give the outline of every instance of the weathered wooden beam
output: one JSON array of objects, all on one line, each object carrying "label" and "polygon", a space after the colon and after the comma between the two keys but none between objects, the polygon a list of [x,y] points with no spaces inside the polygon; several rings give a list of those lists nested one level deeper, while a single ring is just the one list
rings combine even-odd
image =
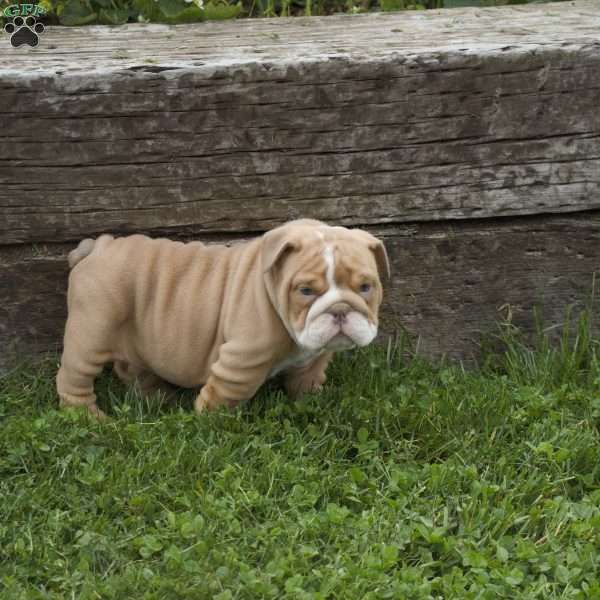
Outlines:
[{"label": "weathered wooden beam", "polygon": [[[48,27],[36,49],[6,47],[11,56],[0,67],[0,364],[12,346],[18,352],[47,349],[61,342],[66,281],[65,250],[82,237],[108,232],[209,239],[251,236],[289,219],[302,216],[379,231],[387,238],[396,271],[385,309],[388,332],[402,324],[421,337],[424,350],[461,356],[473,352],[477,331],[488,329],[502,303],[526,307],[543,298],[557,319],[575,292],[587,289],[600,258],[595,236],[599,213],[578,214],[600,208],[600,6],[596,0],[514,7],[312,18],[268,19],[178,26],[150,25],[74,28]],[[541,249],[539,261],[530,245],[535,238]]]},{"label": "weathered wooden beam", "polygon": [[[392,280],[388,282],[381,326],[388,335],[407,330],[422,353],[470,359],[477,356],[482,336],[497,332],[495,323],[511,312],[513,321],[527,330],[533,327],[533,309],[540,306],[547,323],[559,323],[564,319],[566,307],[583,308],[591,298],[594,272],[599,270],[598,251],[600,244],[600,211],[569,216],[559,215],[482,220],[383,226],[371,230],[385,241],[391,258]],[[67,253],[72,245],[60,244],[0,252],[0,287],[4,296],[0,306],[0,357],[6,363],[16,355],[28,355],[59,349],[66,319]]]}]

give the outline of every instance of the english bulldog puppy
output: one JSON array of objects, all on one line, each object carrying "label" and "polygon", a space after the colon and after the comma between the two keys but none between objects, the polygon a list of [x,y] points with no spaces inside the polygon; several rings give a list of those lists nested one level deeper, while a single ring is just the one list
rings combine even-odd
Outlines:
[{"label": "english bulldog puppy", "polygon": [[197,412],[225,405],[231,407],[252,397],[266,379],[282,372],[287,393],[294,395],[319,389],[324,382],[326,369],[333,352],[357,346],[365,346],[375,339],[378,327],[378,312],[382,299],[382,278],[389,276],[389,262],[383,243],[366,231],[329,226],[316,220],[303,219],[287,223],[254,240],[229,247],[153,239],[140,235],[117,238],[107,235],[84,240],[69,255],[68,312],[61,363],[57,376],[57,389],[62,406],[85,406],[94,415],[103,416],[96,404],[93,381],[106,363],[112,362],[118,376],[148,392],[166,382],[184,387],[203,386],[194,403]]}]

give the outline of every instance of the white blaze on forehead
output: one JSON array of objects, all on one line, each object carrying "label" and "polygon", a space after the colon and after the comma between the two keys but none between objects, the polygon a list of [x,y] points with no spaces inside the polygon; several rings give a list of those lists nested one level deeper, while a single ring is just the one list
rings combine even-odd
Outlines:
[{"label": "white blaze on forehead", "polygon": [[332,305],[341,300],[341,294],[335,282],[334,274],[335,272],[335,263],[334,254],[332,246],[326,245],[322,254],[326,264],[326,279],[328,287],[327,291],[322,295],[313,303],[308,312],[305,320],[304,327],[298,336],[298,340],[301,344],[306,335],[309,327],[313,320],[319,316],[324,312]]},{"label": "white blaze on forehead", "polygon": [[324,248],[323,255],[326,265],[326,279],[328,287],[327,291],[314,302],[309,311],[306,318],[306,325],[323,312],[331,305],[341,300],[341,295],[334,278],[335,268],[335,262],[333,249],[329,244]]},{"label": "white blaze on forehead", "polygon": [[327,267],[326,272],[326,277],[328,285],[328,291],[335,287],[334,272],[335,274],[335,263],[332,246],[326,246],[323,253]]}]

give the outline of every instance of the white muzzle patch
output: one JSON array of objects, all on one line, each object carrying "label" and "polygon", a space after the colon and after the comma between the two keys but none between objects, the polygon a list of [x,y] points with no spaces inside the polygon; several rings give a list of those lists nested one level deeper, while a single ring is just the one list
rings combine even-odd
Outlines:
[{"label": "white muzzle patch", "polygon": [[340,321],[332,314],[327,312],[330,307],[343,299],[334,279],[335,267],[334,253],[331,246],[326,246],[323,252],[323,256],[327,266],[326,275],[328,290],[313,303],[308,312],[303,329],[295,332],[297,341],[300,346],[308,350],[330,350],[337,351],[346,349],[356,346],[366,346],[374,340],[377,334],[377,326],[369,321],[366,316],[356,311],[351,311],[346,314],[344,319]]}]

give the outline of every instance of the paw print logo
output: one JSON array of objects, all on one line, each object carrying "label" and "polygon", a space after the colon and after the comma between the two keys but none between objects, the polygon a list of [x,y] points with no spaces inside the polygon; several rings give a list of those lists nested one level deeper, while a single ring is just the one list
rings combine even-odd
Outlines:
[{"label": "paw print logo", "polygon": [[38,45],[39,41],[39,35],[43,33],[45,28],[42,22],[37,22],[33,16],[29,16],[24,19],[18,15],[12,22],[7,23],[4,27],[5,32],[11,35],[10,41],[13,47],[18,47],[25,44],[34,47]]}]

